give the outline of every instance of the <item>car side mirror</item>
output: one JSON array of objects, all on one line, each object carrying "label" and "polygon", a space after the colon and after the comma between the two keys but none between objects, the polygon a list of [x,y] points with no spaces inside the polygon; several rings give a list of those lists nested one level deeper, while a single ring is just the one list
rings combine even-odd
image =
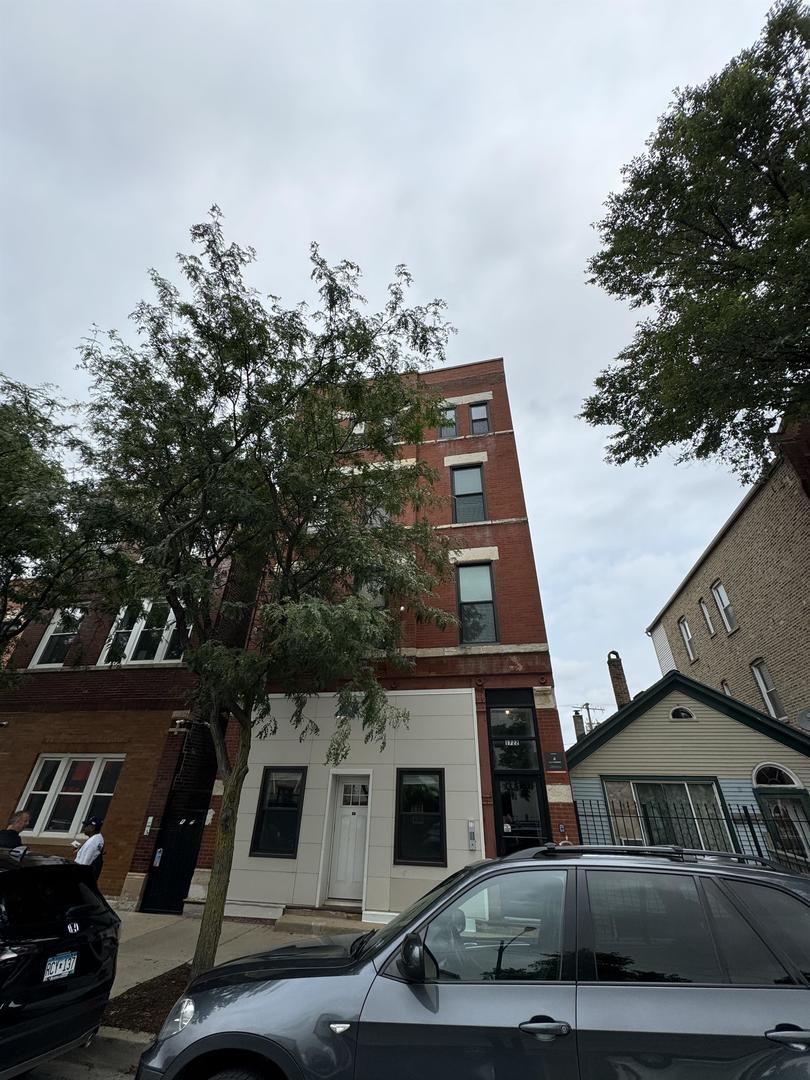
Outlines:
[{"label": "car side mirror", "polygon": [[397,963],[398,972],[407,980],[411,982],[424,982],[426,973],[425,966],[425,951],[420,936],[416,933],[410,933],[404,938]]}]

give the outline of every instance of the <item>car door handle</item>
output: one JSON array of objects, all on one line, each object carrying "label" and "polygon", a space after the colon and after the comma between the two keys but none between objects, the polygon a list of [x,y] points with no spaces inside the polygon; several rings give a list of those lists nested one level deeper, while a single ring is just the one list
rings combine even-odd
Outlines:
[{"label": "car door handle", "polygon": [[558,1022],[548,1019],[546,1020],[534,1019],[520,1024],[519,1028],[522,1032],[532,1035],[540,1041],[552,1041],[555,1037],[569,1035],[572,1029],[571,1025],[565,1022]]},{"label": "car door handle", "polygon": [[793,1029],[785,1027],[780,1028],[766,1032],[765,1037],[773,1041],[790,1046],[795,1049],[804,1051],[810,1047],[810,1030]]}]

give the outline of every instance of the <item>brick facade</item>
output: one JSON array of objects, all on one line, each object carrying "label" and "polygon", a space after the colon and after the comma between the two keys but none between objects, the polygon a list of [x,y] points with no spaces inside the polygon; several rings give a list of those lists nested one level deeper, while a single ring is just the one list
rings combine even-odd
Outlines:
[{"label": "brick facade", "polygon": [[[493,551],[492,570],[499,640],[493,645],[461,645],[457,626],[446,630],[413,624],[405,629],[404,650],[415,662],[411,672],[382,672],[384,684],[392,690],[473,688],[477,707],[485,853],[495,854],[496,843],[485,695],[487,690],[511,688],[533,691],[542,751],[562,754],[563,744],[553,691],[552,673],[502,361],[494,360],[426,374],[425,380],[439,388],[446,399],[460,398],[457,436],[450,439],[431,438],[417,448],[402,447],[401,457],[421,456],[436,469],[438,493],[446,502],[431,511],[433,524],[446,531],[462,562],[468,549]],[[188,752],[194,738],[206,737],[203,729],[177,730],[172,718],[187,709],[194,683],[181,662],[107,668],[97,665],[113,622],[112,614],[93,612],[85,618],[61,670],[27,671],[19,688],[0,692],[0,718],[10,721],[0,732],[0,763],[5,782],[0,799],[0,815],[16,807],[39,753],[50,748],[53,753],[119,753],[127,756],[104,828],[108,848],[102,885],[109,894],[120,893],[128,874],[133,902],[137,902],[152,863],[161,823],[168,820],[170,805],[181,817],[185,786],[210,804],[209,822],[204,827],[197,860],[198,874],[210,867],[220,801],[209,753]],[[483,457],[485,521],[453,525],[450,511],[451,459],[464,455]],[[577,839],[569,782],[564,766],[544,773],[553,838]],[[33,626],[18,642],[13,658],[16,668],[27,668],[47,626]],[[489,404],[489,433],[471,434],[469,405],[478,395]],[[434,603],[457,612],[456,574],[437,589]],[[31,845],[47,851],[55,847],[36,839]],[[69,855],[69,841],[63,841],[58,850]]]},{"label": "brick facade", "polygon": [[[763,658],[791,723],[795,723],[800,710],[810,708],[810,501],[793,466],[783,458],[748,496],[718,541],[709,549],[650,629],[662,624],[678,670],[693,678],[719,689],[725,679],[733,696],[760,711],[767,711],[750,665],[756,660]],[[717,579],[724,584],[739,627],[727,633],[710,588]],[[677,623],[686,616],[693,637],[694,661],[689,657]],[[698,603],[702,597],[708,606],[715,633],[711,635]]]}]

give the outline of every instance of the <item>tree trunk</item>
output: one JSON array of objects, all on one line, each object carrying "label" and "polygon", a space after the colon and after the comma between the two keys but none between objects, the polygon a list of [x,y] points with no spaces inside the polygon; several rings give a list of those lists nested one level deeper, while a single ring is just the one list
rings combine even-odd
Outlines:
[{"label": "tree trunk", "polygon": [[191,973],[191,979],[214,966],[222,925],[233,858],[237,815],[243,785],[247,772],[247,766],[251,740],[251,728],[246,725],[240,725],[239,745],[235,760],[229,774],[223,781],[223,795],[217,830],[211,873]]}]

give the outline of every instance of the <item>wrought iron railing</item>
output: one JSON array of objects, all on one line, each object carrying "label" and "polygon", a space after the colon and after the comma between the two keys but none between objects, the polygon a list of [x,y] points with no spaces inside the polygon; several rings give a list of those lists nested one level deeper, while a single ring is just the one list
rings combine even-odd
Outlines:
[{"label": "wrought iron railing", "polygon": [[700,811],[677,807],[638,806],[634,803],[612,800],[607,803],[594,799],[579,799],[575,804],[581,840],[584,844],[669,845],[755,855],[772,860],[793,871],[810,875],[810,825],[800,804],[785,801],[764,810],[756,805],[726,804],[726,814],[718,808],[704,808]]}]

